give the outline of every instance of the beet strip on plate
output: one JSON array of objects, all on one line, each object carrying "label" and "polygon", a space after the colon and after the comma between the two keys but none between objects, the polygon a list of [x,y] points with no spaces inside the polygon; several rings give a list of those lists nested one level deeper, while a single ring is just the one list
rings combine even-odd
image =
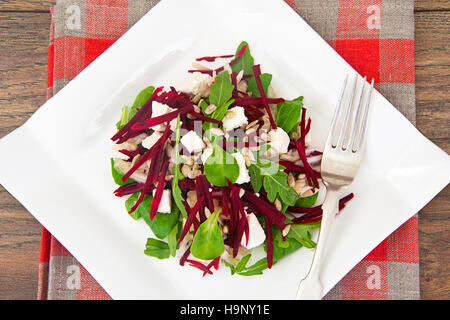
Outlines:
[{"label": "beet strip on plate", "polygon": [[158,181],[157,187],[151,204],[150,211],[150,221],[151,219],[152,221],[156,214],[158,209],[161,202],[165,184],[165,178],[166,174],[169,164],[169,160],[166,160],[163,165],[160,174]]},{"label": "beet strip on plate", "polygon": [[192,209],[188,211],[188,216],[186,220],[185,224],[179,239],[178,244],[180,244],[188,232],[191,226],[196,218],[197,220],[196,215],[200,208],[204,199],[203,197],[199,198],[196,203]]}]

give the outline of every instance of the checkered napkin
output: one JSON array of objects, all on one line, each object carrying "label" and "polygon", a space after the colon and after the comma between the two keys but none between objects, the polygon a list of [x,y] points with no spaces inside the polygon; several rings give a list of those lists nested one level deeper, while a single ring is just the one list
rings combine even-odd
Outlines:
[{"label": "checkered napkin", "polygon": [[[335,50],[361,74],[374,79],[376,88],[414,124],[415,118],[414,31],[413,0],[285,0],[288,4],[314,28]],[[51,10],[52,16],[48,70],[48,97],[52,96],[96,58],[159,1],[156,0],[59,0]],[[325,299],[419,299],[418,218],[414,216],[382,242],[337,284],[327,295]],[[43,228],[42,235],[38,299],[112,299],[77,260],[50,234]]]}]

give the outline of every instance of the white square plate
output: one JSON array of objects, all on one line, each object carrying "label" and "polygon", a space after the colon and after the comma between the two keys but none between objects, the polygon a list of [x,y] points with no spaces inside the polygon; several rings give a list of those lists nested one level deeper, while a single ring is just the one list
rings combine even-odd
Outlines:
[{"label": "white square plate", "polygon": [[[180,85],[187,75],[186,71],[195,57],[232,53],[242,39],[248,42],[256,62],[261,64],[264,72],[273,73],[273,86],[281,96],[291,98],[303,94],[313,121],[312,137],[315,147],[322,149],[345,73],[350,75],[355,71],[282,0],[251,1],[165,0],[155,7],[109,49],[42,107],[21,127],[0,140],[0,182],[14,196],[74,255],[114,299],[291,299],[295,297],[298,282],[307,272],[313,252],[303,248],[283,259],[262,276],[247,277],[231,276],[228,268],[223,267],[212,276],[204,276],[195,268],[179,266],[178,260],[170,259],[161,261],[144,255],[145,241],[152,233],[144,223],[138,223],[128,217],[124,208],[124,199],[116,198],[112,192],[115,188],[110,172],[109,158],[113,133],[123,105],[131,104],[138,91],[149,85]],[[324,288],[328,291],[379,243],[432,199],[450,180],[450,157],[424,137],[379,93],[375,91],[369,125],[366,155],[357,179],[350,189],[356,195],[336,221],[323,271]]]}]

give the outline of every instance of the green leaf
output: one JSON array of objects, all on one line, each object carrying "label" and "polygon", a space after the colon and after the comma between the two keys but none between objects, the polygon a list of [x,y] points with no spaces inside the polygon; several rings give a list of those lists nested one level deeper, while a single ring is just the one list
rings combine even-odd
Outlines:
[{"label": "green leaf", "polygon": [[268,268],[267,259],[268,258],[263,258],[259,260],[252,265],[246,268],[242,271],[238,273],[239,275],[244,276],[248,276],[259,275],[263,274],[263,271]]},{"label": "green leaf", "polygon": [[300,97],[290,101],[286,101],[278,105],[275,122],[277,126],[282,128],[285,132],[289,133],[298,123],[301,115],[301,111],[303,106],[303,97]]},{"label": "green leaf", "polygon": [[213,151],[210,157],[208,157],[204,166],[204,172],[206,177],[210,183],[216,186],[222,186],[220,187],[228,186],[227,178],[232,182],[230,183],[235,183],[239,175],[239,167],[235,158],[224,150],[215,142],[213,145]]},{"label": "green leaf", "polygon": [[[227,101],[231,99],[234,87],[231,83],[231,79],[230,74],[226,71],[222,71],[215,77],[214,82],[210,87],[210,98],[209,96],[210,103],[215,105],[219,108],[224,105]],[[216,120],[221,120],[220,118]]]},{"label": "green leaf", "polygon": [[128,121],[128,107],[126,106],[125,105],[122,109],[122,113],[121,118],[116,124],[117,130],[119,130],[123,128]]},{"label": "green leaf", "polygon": [[175,257],[177,248],[178,246],[178,239],[177,237],[179,229],[179,223],[177,223],[172,229],[169,234],[168,237],[168,245],[171,256]]},{"label": "green leaf", "polygon": [[238,272],[238,273],[243,271],[246,266],[246,265],[251,257],[251,254],[248,254],[242,258],[236,266],[235,271]]},{"label": "green leaf", "polygon": [[156,239],[148,238],[144,252],[146,255],[160,259],[165,259],[169,258],[170,254],[170,252],[168,244],[162,241]]},{"label": "green leaf", "polygon": [[[248,84],[247,92],[251,92],[253,97],[261,97],[255,78],[254,77],[254,76],[247,80]],[[272,79],[272,75],[268,73],[260,74],[260,78],[263,89],[267,97],[268,89]]]},{"label": "green leaf", "polygon": [[294,206],[298,207],[309,208],[313,207],[318,198],[319,192],[317,192],[313,194],[313,195],[305,197],[300,197],[297,201]]},{"label": "green leaf", "polygon": [[[179,211],[176,205],[172,203],[172,213],[159,213],[159,211],[151,221],[150,218],[150,209],[152,201],[152,196],[146,195],[141,203],[135,211],[138,211],[137,215],[141,217],[151,229],[155,236],[160,239],[163,239],[168,236],[174,226],[178,223]],[[133,206],[134,206],[138,198],[139,197],[134,194],[127,200],[126,205],[128,211]]]},{"label": "green leaf", "polygon": [[308,248],[315,248],[316,244],[315,242],[311,240],[311,235],[308,230],[311,230],[320,228],[320,222],[314,222],[316,223],[300,224],[294,224],[290,225],[290,229],[288,234],[287,234],[286,238],[294,239],[302,245]]},{"label": "green leaf", "polygon": [[218,209],[208,217],[208,219],[201,224],[195,234],[191,247],[191,252],[193,256],[199,259],[206,260],[211,260],[219,256],[223,253],[225,249],[221,231],[217,223],[218,217],[220,213],[220,209]]},{"label": "green leaf", "polygon": [[266,176],[263,181],[264,188],[267,193],[267,197],[269,201],[274,202],[277,196],[284,204],[293,205],[297,202],[298,196],[294,189],[291,188],[287,183],[287,174],[280,171],[273,175]]},{"label": "green leaf", "polygon": [[[138,199],[140,194],[138,193],[133,193],[125,202],[125,206],[128,213],[134,205]],[[140,215],[140,211],[138,210],[136,210],[129,214],[134,220],[138,220],[141,216]]]},{"label": "green leaf", "polygon": [[181,158],[179,154],[180,129],[180,115],[178,115],[176,128],[175,151],[176,149],[175,155],[175,159],[173,169],[173,175],[174,173],[172,184],[172,196],[174,200],[176,205],[186,219],[188,215],[186,209],[183,204],[184,200],[178,182],[180,180],[181,176],[180,168]]},{"label": "green leaf", "polygon": [[142,107],[149,99],[152,95],[156,87],[150,86],[140,92],[135,99],[135,100],[130,110],[128,117],[128,121],[136,114],[138,109]]},{"label": "green leaf", "polygon": [[[224,118],[229,107],[235,100],[231,99],[221,106],[216,109],[211,115],[206,115],[209,117],[220,121]],[[218,125],[211,122],[205,121],[202,125],[203,130],[205,131],[205,134],[211,141],[210,136],[210,132],[206,132],[213,127],[218,127]]]},{"label": "green leaf", "polygon": [[248,170],[250,177],[250,181],[253,188],[254,192],[258,193],[260,190],[262,186],[262,177],[260,171],[260,169],[255,165],[253,164],[252,163],[248,169]]},{"label": "green leaf", "polygon": [[124,174],[121,173],[115,168],[114,164],[114,160],[115,159],[111,158],[111,172],[114,180],[116,184],[120,185],[124,185],[129,184],[134,182],[135,181],[129,178],[124,182],[122,180]]},{"label": "green leaf", "polygon": [[263,177],[273,175],[278,173],[280,169],[284,169],[284,167],[276,163],[266,159],[259,158],[258,154],[254,157],[258,160],[254,162],[248,167],[252,186],[255,192],[259,192],[263,184]]},{"label": "green leaf", "polygon": [[243,41],[244,42],[241,42],[236,51],[236,55],[239,52],[244,45],[248,45],[241,59],[239,60],[231,66],[232,71],[236,73],[237,74],[242,70],[244,70],[244,74],[247,75],[253,75],[253,70],[254,60],[252,56],[251,57],[250,49],[247,42]]},{"label": "green leaf", "polygon": [[233,266],[231,263],[230,263],[226,261],[224,261],[225,266],[229,267],[231,272],[231,275],[234,275],[236,271],[235,270],[234,264]]},{"label": "green leaf", "polygon": [[149,86],[140,92],[135,99],[134,103],[130,109],[126,106],[122,108],[122,111],[121,118],[116,124],[117,129],[119,130],[123,128],[131,119],[136,114],[138,109],[144,105],[149,99],[153,93],[155,88],[153,86]]}]

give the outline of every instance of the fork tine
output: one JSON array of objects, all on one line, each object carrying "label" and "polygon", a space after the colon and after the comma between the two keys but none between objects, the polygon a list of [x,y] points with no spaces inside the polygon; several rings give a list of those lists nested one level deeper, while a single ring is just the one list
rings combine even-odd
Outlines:
[{"label": "fork tine", "polygon": [[329,134],[327,141],[327,143],[331,143],[331,147],[335,147],[337,143],[337,141],[335,141],[338,137],[339,136],[335,133],[340,113],[342,107],[342,103],[346,87],[347,87],[348,75],[349,74],[347,74],[344,80],[344,81],[339,97],[335,110],[334,116],[333,116],[331,128]]},{"label": "fork tine", "polygon": [[353,136],[352,152],[356,152],[362,148],[364,141],[366,129],[368,114],[371,100],[371,96],[373,91],[374,85],[374,80],[372,77],[371,85],[366,102],[364,107],[364,111],[361,123],[358,123],[358,130],[354,137]]},{"label": "fork tine", "polygon": [[343,148],[344,151],[344,143],[345,137],[347,133],[348,127],[348,123],[352,110],[355,94],[357,87],[358,78],[358,74],[355,74],[355,78],[353,84],[353,88],[350,94],[351,94],[347,107],[344,119],[344,121],[340,129],[339,137],[338,142],[336,145],[337,148]]},{"label": "fork tine", "polygon": [[351,144],[353,149],[353,143],[355,139],[356,133],[360,131],[359,130],[361,122],[361,117],[363,106],[364,106],[363,101],[365,91],[367,82],[366,79],[368,78],[365,76],[363,80],[362,86],[360,94],[357,108],[355,118],[354,116],[353,124],[350,136],[345,136],[346,140],[344,141],[343,148],[345,151]]}]

